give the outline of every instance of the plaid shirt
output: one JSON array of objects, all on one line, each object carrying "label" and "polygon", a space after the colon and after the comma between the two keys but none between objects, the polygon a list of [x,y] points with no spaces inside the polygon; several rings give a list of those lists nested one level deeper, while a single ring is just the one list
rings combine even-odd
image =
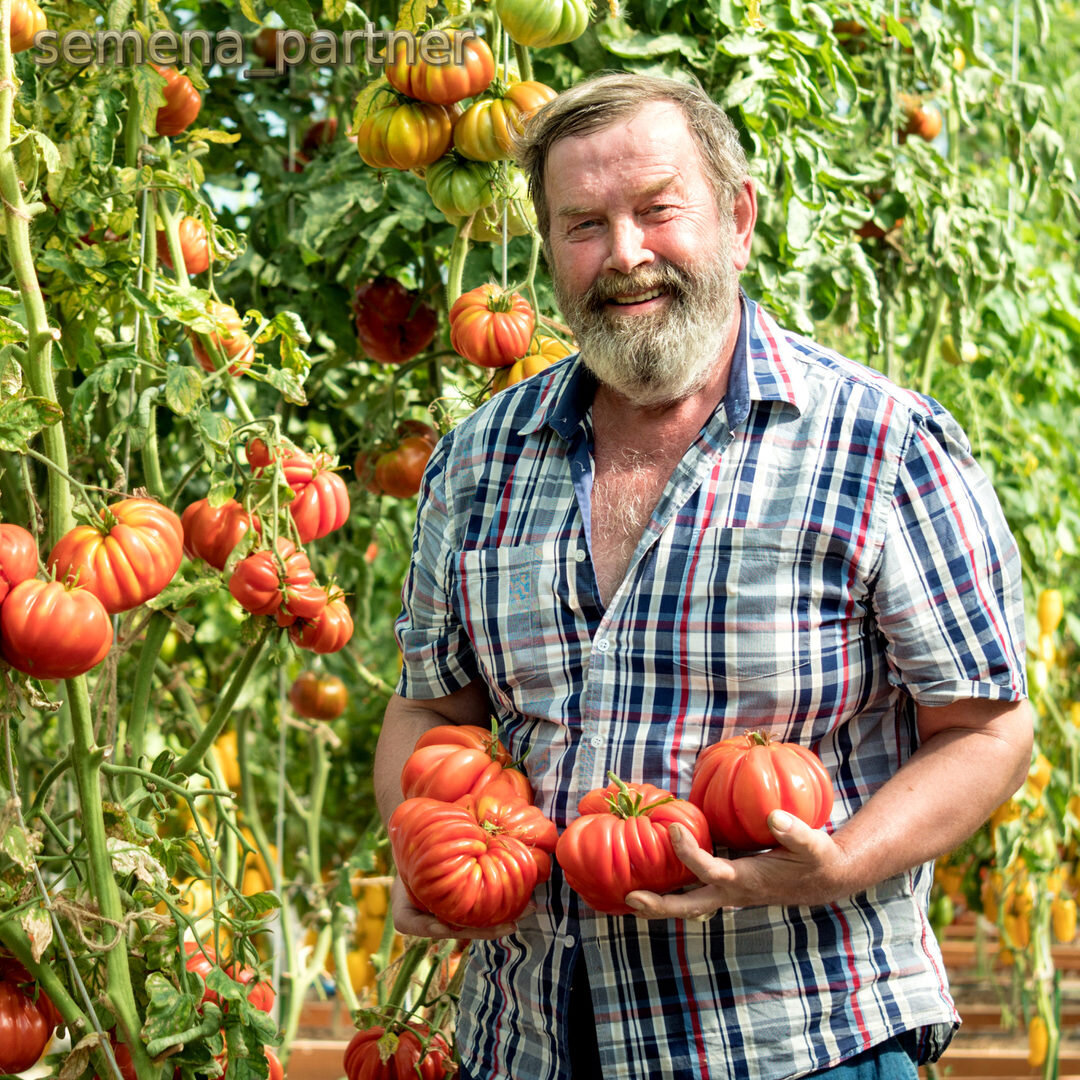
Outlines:
[{"label": "plaid shirt", "polygon": [[[955,421],[939,404],[786,330],[746,298],[728,393],[686,452],[659,499],[622,582],[604,609],[590,561],[591,378],[575,356],[500,394],[442,439],[425,474],[398,636],[405,660],[398,693],[425,700],[485,680],[505,744],[524,761],[540,807],[563,829],[586,791],[606,784],[607,770],[687,796],[699,750],[752,727],[816,750],[835,783],[830,831],[842,825],[918,746],[914,704],[944,705],[965,697],[1014,701],[1025,695],[1022,597],[1018,554],[992,490]],[[604,1078],[786,1078],[824,1068],[904,1030],[921,1029],[920,1058],[939,1057],[959,1022],[927,914],[931,862],[848,899],[820,906],[725,909],[705,923],[598,915],[569,890],[557,869],[536,894],[538,909],[507,939],[474,943],[457,1026],[462,1059],[474,1076],[565,1080],[568,979],[581,949],[587,964]]]}]

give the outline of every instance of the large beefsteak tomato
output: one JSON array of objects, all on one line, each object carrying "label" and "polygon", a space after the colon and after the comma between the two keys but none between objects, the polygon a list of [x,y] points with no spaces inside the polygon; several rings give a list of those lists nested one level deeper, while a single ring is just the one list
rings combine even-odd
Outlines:
[{"label": "large beefsteak tomato", "polygon": [[760,731],[725,739],[706,748],[697,756],[689,799],[703,811],[716,844],[742,850],[776,847],[777,842],[767,824],[767,816],[774,810],[785,810],[814,828],[819,828],[828,821],[833,805],[833,783],[816,754],[799,744],[779,741]]},{"label": "large beefsteak tomato", "polygon": [[[474,35],[467,38],[462,46],[455,42],[455,32],[449,29],[446,33],[450,43],[450,55],[447,63],[429,63],[419,56],[414,56],[413,63],[409,63],[409,46],[416,52],[415,42],[407,42],[401,38],[395,39],[394,59],[385,65],[384,73],[390,85],[408,97],[424,102],[441,105],[451,105],[463,99],[483,92],[491,82],[495,73],[495,63],[491,50],[484,39]],[[461,63],[452,62],[457,50],[463,58]]]},{"label": "large beefsteak tomato", "polygon": [[424,436],[409,436],[401,440],[397,447],[380,455],[374,464],[374,484],[379,492],[401,498],[411,497],[419,492],[424,471],[434,447]]},{"label": "large beefsteak tomato", "polygon": [[675,854],[667,830],[674,823],[687,828],[703,849],[712,851],[708,825],[702,812],[690,802],[676,798],[669,792],[646,783],[625,783],[610,775],[613,783],[585,794],[578,804],[579,817],[571,822],[559,838],[555,853],[567,882],[593,909],[610,914],[629,914],[633,910],[623,902],[626,895],[639,888],[663,895],[697,879]]},{"label": "large beefsteak tomato", "polygon": [[34,577],[37,571],[37,546],[33,535],[27,530],[17,525],[6,523],[0,523],[0,603],[2,603],[12,587],[27,579]]},{"label": "large beefsteak tomato", "polygon": [[289,700],[298,715],[309,719],[320,720],[333,720],[344,712],[348,702],[348,691],[340,678],[332,675],[322,675],[310,670],[305,670],[298,675],[289,690]]},{"label": "large beefsteak tomato", "polygon": [[437,324],[435,310],[417,293],[409,290],[394,278],[380,276],[357,285],[354,293],[353,306],[356,332],[360,346],[368,357],[382,364],[401,364],[422,352],[433,340]]},{"label": "large beefsteak tomato", "polygon": [[158,109],[156,116],[156,132],[160,135],[174,136],[184,131],[197,117],[201,108],[201,98],[190,79],[183,75],[175,68],[153,64],[154,70],[167,80],[162,92],[166,103]]},{"label": "large beefsteak tomato", "polygon": [[18,962],[9,957],[0,957],[0,1073],[20,1073],[34,1065],[44,1053],[58,1021],[59,1017],[51,1001]]},{"label": "large beefsteak tomato", "polygon": [[589,0],[495,0],[495,10],[500,20],[512,39],[519,44],[534,48],[545,48],[570,42],[582,35],[589,24]]},{"label": "large beefsteak tomato", "polygon": [[543,83],[532,81],[513,83],[502,96],[482,99],[473,103],[455,123],[453,135],[455,149],[467,158],[478,161],[491,162],[513,158],[515,140],[523,134],[525,122],[536,110],[557,96],[557,92]]},{"label": "large beefsteak tomato", "polygon": [[[481,745],[459,741],[417,743],[404,765],[401,776],[402,794],[407,799],[422,796],[453,803],[465,795],[497,794],[512,795],[532,803],[532,789],[525,774],[504,762],[508,756],[500,742],[493,748],[489,739]],[[451,732],[455,725],[434,730]]]},{"label": "large beefsteak tomato", "polygon": [[288,540],[279,537],[276,549],[284,568],[284,574],[279,569],[278,561],[273,552],[265,549],[248,556],[236,565],[229,581],[229,591],[245,610],[254,615],[274,615],[281,626],[291,625],[298,618],[313,619],[324,609],[327,599],[326,591],[315,583],[315,576],[307,556]]},{"label": "large beefsteak tomato", "polygon": [[354,632],[354,623],[341,590],[327,591],[327,602],[318,614],[311,618],[301,618],[288,627],[290,639],[299,647],[324,655],[340,652],[351,639]]},{"label": "large beefsteak tomato", "polygon": [[534,313],[529,301],[519,293],[506,290],[489,283],[463,293],[453,304],[449,313],[451,346],[461,355],[480,366],[495,368],[509,365],[528,352],[535,327]]},{"label": "large beefsteak tomato", "polygon": [[139,606],[157,595],[171,582],[183,558],[184,529],[180,519],[172,510],[151,498],[127,498],[111,505],[101,511],[103,526],[83,525],[74,527],[57,542],[49,556],[48,564],[55,572],[58,580],[75,582],[98,597],[111,615]]},{"label": "large beefsteak tomato", "polygon": [[[179,240],[186,271],[189,275],[201,273],[208,269],[212,256],[210,240],[206,227],[200,219],[192,216],[185,216],[180,222],[178,228]],[[157,249],[159,261],[171,270],[174,269],[166,233],[160,230],[157,234]]]},{"label": "large beefsteak tomato", "polygon": [[390,168],[405,170],[421,168],[438,160],[450,146],[453,123],[459,112],[456,106],[446,106],[417,102],[394,104],[375,110],[364,119],[357,131],[357,150],[362,160],[370,166],[381,169]]},{"label": "large beefsteak tomato", "polygon": [[382,1026],[372,1026],[355,1034],[346,1048],[343,1065],[347,1080],[445,1080],[454,1068],[451,1048],[439,1033],[431,1034],[423,1024],[412,1024],[403,1028],[386,1029]]},{"label": "large beefsteak tomato", "polygon": [[344,479],[330,467],[331,458],[320,454],[312,463],[309,479],[301,487],[294,489],[297,493],[289,505],[289,511],[296,525],[301,542],[306,543],[323,537],[343,526],[348,519],[350,511],[350,500]]},{"label": "large beefsteak tomato", "polygon": [[33,47],[35,34],[47,28],[46,16],[40,6],[33,0],[12,0],[10,19],[10,49],[13,54]]}]

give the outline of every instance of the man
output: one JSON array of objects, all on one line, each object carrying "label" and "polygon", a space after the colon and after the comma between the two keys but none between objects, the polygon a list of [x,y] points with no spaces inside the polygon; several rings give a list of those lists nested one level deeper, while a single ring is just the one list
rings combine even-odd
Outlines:
[{"label": "man", "polygon": [[[915,1076],[915,1061],[937,1058],[958,1022],[926,913],[933,858],[954,848],[1024,781],[1031,751],[1018,556],[993,494],[954,421],[938,404],[785,330],[739,292],[738,274],[748,265],[757,205],[733,126],[698,88],[640,76],[611,75],[575,86],[535,116],[521,149],[560,306],[581,347],[581,354],[501,394],[441,440],[425,476],[399,631],[405,666],[378,745],[375,784],[384,816],[398,803],[400,767],[420,732],[441,722],[484,724],[494,708],[504,743],[524,761],[540,807],[563,829],[586,791],[606,784],[608,771],[688,795],[695,757],[704,746],[754,728],[815,749],[834,781],[835,810],[823,831],[774,813],[775,850],[737,858],[699,851],[673,826],[673,844],[702,886],[677,895],[630,894],[637,916],[601,916],[578,900],[556,870],[520,923],[475,934],[457,1027],[465,1077],[531,1080],[668,1077]],[[393,911],[398,929],[427,937],[462,934],[412,907],[398,887]]]}]

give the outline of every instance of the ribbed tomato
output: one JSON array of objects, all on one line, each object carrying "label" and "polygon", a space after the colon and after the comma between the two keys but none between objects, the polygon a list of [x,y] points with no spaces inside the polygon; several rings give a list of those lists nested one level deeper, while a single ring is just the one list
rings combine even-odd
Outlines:
[{"label": "ribbed tomato", "polygon": [[419,492],[423,473],[433,449],[429,441],[421,436],[411,436],[402,440],[396,448],[381,455],[376,461],[374,471],[374,482],[381,493],[401,498],[411,497]]},{"label": "ribbed tomato", "polygon": [[430,1035],[426,1025],[413,1024],[406,1027],[392,1028],[389,1033],[383,1026],[374,1026],[356,1033],[346,1048],[343,1064],[346,1080],[444,1080],[454,1067],[451,1049],[440,1034]]},{"label": "ribbed tomato", "polygon": [[547,335],[537,334],[531,342],[529,352],[509,366],[497,370],[492,382],[492,390],[493,394],[545,370],[571,353],[570,348],[557,339]]},{"label": "ribbed tomato", "polygon": [[[386,65],[384,72],[389,83],[397,90],[409,97],[420,101],[442,105],[450,105],[485,91],[495,75],[495,63],[490,48],[482,38],[472,36],[466,39],[463,47],[455,44],[455,31],[445,31],[450,42],[449,60],[452,60],[461,49],[462,63],[428,63],[416,54],[413,63],[408,62],[408,50],[406,42],[400,38],[396,40],[393,60]],[[415,42],[409,42],[415,52]]]},{"label": "ribbed tomato", "polygon": [[217,507],[211,505],[208,499],[204,498],[193,503],[186,508],[181,518],[184,535],[184,552],[191,559],[200,558],[216,569],[223,570],[230,554],[251,527],[261,534],[261,525],[257,517],[250,516],[239,503],[231,499]]},{"label": "ribbed tomato", "polygon": [[768,814],[774,810],[784,810],[816,829],[827,823],[833,804],[833,783],[816,754],[799,744],[775,741],[766,733],[751,732],[745,735],[725,739],[706,748],[697,757],[689,799],[704,812],[716,844],[744,850],[777,846],[777,842],[767,825]]},{"label": "ribbed tomato", "polygon": [[170,509],[150,498],[129,498],[113,504],[101,511],[103,526],[81,525],[72,529],[59,540],[50,554],[48,564],[59,580],[78,583],[100,599],[109,613],[114,614],[139,606],[157,595],[171,582],[182,560],[184,533],[180,518]]},{"label": "ribbed tomato", "polygon": [[42,1057],[60,1017],[50,1000],[19,963],[10,957],[0,957],[0,1073],[20,1073],[30,1068]]},{"label": "ribbed tomato", "polygon": [[280,573],[277,560],[272,552],[264,549],[246,557],[237,564],[230,578],[229,591],[245,610],[254,615],[274,615],[282,626],[290,625],[298,618],[315,618],[326,604],[326,591],[315,583],[315,576],[306,555],[285,538],[278,538],[277,551],[284,566],[284,573]]},{"label": "ribbed tomato", "polygon": [[490,164],[465,160],[456,154],[449,154],[426,169],[425,184],[434,205],[448,217],[467,217],[492,204],[496,196],[497,173]]},{"label": "ribbed tomato", "polygon": [[[247,995],[250,1004],[255,1008],[268,1014],[272,1012],[276,996],[271,983],[266,978],[260,978],[257,972],[249,966],[231,963],[222,968],[227,976],[245,986],[251,985]],[[204,981],[217,965],[216,954],[212,948],[205,945],[201,947],[193,941],[187,941],[184,946],[187,954],[186,966],[187,970],[198,974]],[[225,1012],[228,1008],[227,1002],[223,1002],[216,991],[205,988],[201,1003],[213,1002],[220,1005]]]},{"label": "ribbed tomato", "polygon": [[396,279],[381,275],[377,278],[356,285],[353,302],[356,332],[361,348],[368,357],[382,364],[401,364],[417,355],[429,346],[434,337],[437,324],[435,311],[418,293],[407,289]]},{"label": "ribbed tomato", "polygon": [[423,733],[416,741],[413,748],[414,751],[427,746],[438,745],[460,746],[483,751],[487,757],[505,767],[512,766],[513,760],[509,752],[491,730],[475,725],[465,725],[449,724],[436,726]]},{"label": "ribbed tomato", "polygon": [[570,42],[582,35],[589,24],[589,9],[587,0],[495,0],[495,10],[502,24],[515,42],[529,47],[544,48]]},{"label": "ribbed tomato", "polygon": [[322,610],[314,617],[300,619],[288,628],[290,639],[299,647],[321,654],[329,654],[341,651],[353,637],[354,624],[342,593],[338,589],[328,599]]},{"label": "ribbed tomato", "polygon": [[190,79],[180,74],[176,68],[151,64],[156,72],[167,80],[163,93],[166,103],[158,109],[156,120],[156,131],[158,135],[172,136],[181,133],[196,119],[201,108],[201,99]]},{"label": "ribbed tomato", "polygon": [[29,531],[17,525],[6,523],[0,523],[0,604],[4,600],[11,588],[21,582],[35,576],[37,569],[37,547],[35,539]]},{"label": "ribbed tomato", "polygon": [[47,28],[46,16],[35,0],[12,0],[10,20],[10,49],[13,54],[33,47],[35,34]]},{"label": "ribbed tomato", "polygon": [[[229,364],[229,373],[235,376],[250,367],[255,354],[255,348],[249,336],[243,329],[243,321],[236,309],[229,305],[212,300],[207,314],[225,327],[223,332],[214,332],[209,335],[228,361],[236,361]],[[189,337],[193,353],[203,369],[210,374],[215,370],[214,359],[206,349],[198,335],[188,330]]]},{"label": "ribbed tomato", "polygon": [[348,691],[340,678],[332,675],[322,675],[310,670],[305,670],[298,675],[289,690],[289,699],[297,715],[314,720],[333,720],[344,712],[348,702]]},{"label": "ribbed tomato", "polygon": [[438,160],[450,146],[453,124],[458,112],[455,106],[448,107],[425,103],[413,102],[386,106],[375,111],[364,119],[357,132],[357,149],[362,161],[376,169],[392,168],[403,170],[421,168]]},{"label": "ribbed tomato", "polygon": [[519,293],[507,291],[494,284],[485,284],[462,294],[455,302],[449,312],[451,346],[461,355],[480,366],[496,368],[508,365],[528,352],[535,326],[535,316],[528,300]]},{"label": "ribbed tomato", "polygon": [[455,148],[468,159],[489,162],[513,158],[514,139],[522,135],[526,119],[541,106],[557,97],[557,92],[544,84],[533,81],[513,83],[501,97],[485,99],[474,102],[455,123],[453,135]]},{"label": "ribbed tomato", "polygon": [[296,496],[289,504],[289,511],[296,525],[301,542],[306,543],[323,537],[343,526],[349,518],[350,500],[344,480],[327,465],[331,459],[324,455],[319,455],[313,462],[310,479],[298,489]]},{"label": "ribbed tomato", "polygon": [[[209,237],[206,227],[200,219],[192,216],[185,216],[178,225],[178,236],[186,270],[189,275],[201,273],[208,269],[212,256]],[[159,261],[170,269],[174,269],[168,244],[166,231],[162,230],[157,232],[157,248]]]},{"label": "ribbed tomato", "polygon": [[[492,203],[476,212],[467,234],[472,241],[501,243],[505,215],[506,231],[509,237],[525,235],[534,231],[536,226],[535,210],[528,195],[526,179],[520,169],[510,165],[506,185],[499,184],[500,192]],[[456,227],[462,218],[449,214],[448,219]]]},{"label": "ribbed tomato", "polygon": [[499,794],[517,797],[526,802],[532,803],[532,789],[524,773],[502,762],[499,752],[505,753],[500,744],[494,751],[488,744],[481,748],[474,745],[464,745],[460,742],[428,743],[421,746],[419,740],[402,769],[401,787],[404,798],[427,797],[450,803],[467,795]]},{"label": "ribbed tomato", "polygon": [[556,827],[535,808],[514,796],[488,795],[454,804],[431,798],[409,798],[398,805],[387,823],[395,864],[413,901],[448,925],[463,927],[490,927],[517,920],[527,905],[537,884],[550,876],[550,853],[556,842]]}]

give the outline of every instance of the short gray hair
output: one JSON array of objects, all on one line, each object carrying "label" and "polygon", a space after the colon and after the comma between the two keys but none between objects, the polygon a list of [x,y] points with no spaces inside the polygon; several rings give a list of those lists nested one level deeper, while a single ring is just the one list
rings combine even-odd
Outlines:
[{"label": "short gray hair", "polygon": [[734,125],[723,109],[710,98],[699,84],[631,72],[597,73],[565,91],[535,113],[527,122],[523,135],[515,141],[515,158],[526,176],[536,212],[538,228],[546,249],[550,233],[550,216],[546,200],[544,177],[547,158],[553,144],[562,138],[589,135],[635,115],[647,102],[668,101],[678,105],[696,142],[719,208],[730,208],[750,174],[746,156]]}]

